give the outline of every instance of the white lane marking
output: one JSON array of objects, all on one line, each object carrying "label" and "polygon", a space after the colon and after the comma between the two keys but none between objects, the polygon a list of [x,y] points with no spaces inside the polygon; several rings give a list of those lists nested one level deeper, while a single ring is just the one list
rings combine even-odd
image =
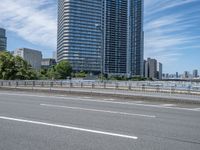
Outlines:
[{"label": "white lane marking", "polygon": [[200,108],[195,108],[192,110],[196,111],[200,111]]},{"label": "white lane marking", "polygon": [[82,97],[85,99],[91,99],[93,97]]},{"label": "white lane marking", "polygon": [[13,118],[2,116],[0,116],[0,119],[12,121],[27,123],[41,125],[54,127],[67,129],[72,130],[87,132],[92,133],[100,134],[105,135],[118,137],[123,138],[125,138],[137,140],[139,138],[135,136],[133,136],[127,135],[115,133],[110,132],[106,132],[97,130],[93,130],[89,129],[76,127],[70,126],[68,126],[56,124],[49,123],[36,121],[28,120],[23,119]]},{"label": "white lane marking", "polygon": [[139,103],[144,103],[144,101],[135,101],[133,102],[138,104]]},{"label": "white lane marking", "polygon": [[33,95],[29,94],[20,94],[2,93],[0,91],[0,95],[5,95],[20,96],[38,97],[43,98],[48,98],[55,99],[53,98],[60,99],[72,100],[77,101],[84,101],[93,102],[104,103],[119,104],[126,105],[141,106],[147,107],[158,108],[171,109],[176,110],[180,110],[195,111],[195,112],[198,111],[190,108],[172,107],[169,107],[157,105],[144,104],[140,104],[132,102],[119,102],[111,101],[99,100],[85,99],[81,99],[70,97],[66,97],[54,96],[48,95],[50,96]]},{"label": "white lane marking", "polygon": [[111,98],[109,99],[104,99],[102,100],[108,101],[112,101],[116,100]]},{"label": "white lane marking", "polygon": [[175,104],[161,104],[160,106],[168,107],[177,106]]},{"label": "white lane marking", "polygon": [[125,115],[134,116],[147,117],[152,118],[156,118],[156,116],[150,115],[139,114],[129,113],[124,112],[112,111],[105,110],[93,109],[83,108],[79,107],[75,107],[63,106],[59,105],[45,104],[40,104],[41,106],[52,107],[63,108],[77,110],[91,111],[96,112],[108,113],[115,114]]}]

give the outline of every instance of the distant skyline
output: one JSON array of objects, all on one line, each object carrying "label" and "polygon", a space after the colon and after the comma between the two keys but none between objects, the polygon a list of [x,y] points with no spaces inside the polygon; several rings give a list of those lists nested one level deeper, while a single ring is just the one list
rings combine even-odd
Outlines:
[{"label": "distant skyline", "polygon": [[[145,38],[145,58],[149,57],[154,58],[163,63],[163,73],[174,73],[177,71],[182,74],[186,70],[191,72],[195,69],[200,70],[200,62],[199,58],[200,54],[200,30],[199,26],[200,22],[200,0],[150,0],[145,0],[145,12],[144,10],[145,18],[144,22]],[[8,45],[8,50],[14,50],[18,48],[24,47],[41,50],[44,57],[52,57],[53,51],[56,51],[57,13],[57,0],[35,0],[31,1],[23,0],[1,0],[0,7],[0,27],[7,29]]]}]

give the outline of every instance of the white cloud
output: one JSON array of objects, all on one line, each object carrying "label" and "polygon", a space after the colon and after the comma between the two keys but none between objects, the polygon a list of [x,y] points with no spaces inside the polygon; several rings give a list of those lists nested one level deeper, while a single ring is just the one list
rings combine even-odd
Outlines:
[{"label": "white cloud", "polygon": [[158,60],[167,64],[171,64],[171,62],[178,61],[181,56],[183,55],[182,50],[189,50],[193,48],[198,48],[200,45],[197,44],[200,39],[200,36],[195,35],[195,28],[197,31],[197,27],[199,23],[200,18],[199,14],[200,8],[196,7],[187,9],[180,9],[181,5],[187,7],[191,4],[196,2],[196,5],[200,4],[198,0],[167,0],[163,1],[159,0],[147,0],[145,4],[145,57],[153,57],[158,59]]},{"label": "white cloud", "polygon": [[56,21],[56,6],[54,2],[49,0],[4,0],[4,1],[0,3],[0,25],[5,27],[8,30],[14,32],[25,40],[31,42],[31,43],[40,45],[45,46],[51,49],[55,49],[56,47],[56,26],[57,28]]},{"label": "white cloud", "polygon": [[[193,6],[198,6],[200,2],[199,0],[144,0],[145,4],[145,57],[154,57],[163,62],[168,63],[176,61],[182,56],[182,51],[187,49],[198,48],[198,50],[200,46],[194,44],[196,40],[200,41],[200,36],[194,35],[191,33],[194,29],[198,30],[198,26],[200,18],[200,7],[195,7],[191,9],[179,9],[179,7],[186,6],[193,3],[197,4]],[[37,45],[46,47],[52,50],[56,50],[56,35],[57,27],[56,0],[1,0],[0,7],[0,26],[4,26],[8,30],[13,32],[25,40]]]}]

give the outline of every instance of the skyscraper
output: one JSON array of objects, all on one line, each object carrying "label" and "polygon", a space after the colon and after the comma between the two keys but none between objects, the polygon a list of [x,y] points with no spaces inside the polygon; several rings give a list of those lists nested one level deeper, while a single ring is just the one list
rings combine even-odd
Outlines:
[{"label": "skyscraper", "polygon": [[162,63],[158,62],[157,67],[158,75],[157,79],[162,80],[163,67]]},{"label": "skyscraper", "polygon": [[[159,79],[160,77],[161,75],[162,77],[162,65],[161,63],[157,64],[157,60],[155,59],[148,58],[146,62],[145,60],[144,69],[145,67],[144,72],[145,70],[144,75],[144,77],[149,78],[155,79]],[[159,68],[158,66],[159,64]]]},{"label": "skyscraper", "polygon": [[102,21],[102,0],[58,0],[58,28],[57,51],[57,61],[59,62],[63,60],[67,60],[72,64],[73,70],[78,71],[100,72],[101,68],[101,39],[102,37],[96,26],[97,25],[101,25]]},{"label": "skyscraper", "polygon": [[7,48],[7,41],[6,34],[6,30],[2,28],[0,28],[0,51],[8,49]]},{"label": "skyscraper", "polygon": [[104,73],[112,75],[138,76],[143,76],[143,0],[104,0],[104,30],[105,30],[104,34],[105,38],[104,43]]},{"label": "skyscraper", "polygon": [[184,71],[183,78],[185,79],[189,78],[190,74],[190,72],[188,71]]},{"label": "skyscraper", "polygon": [[197,78],[198,76],[198,70],[196,69],[194,70],[193,71],[193,78]]},{"label": "skyscraper", "polygon": [[144,76],[145,78],[149,78],[149,65],[148,61],[144,60],[144,72],[143,70]]},{"label": "skyscraper", "polygon": [[[132,76],[143,76],[143,0],[58,0],[58,30],[57,53],[58,62],[62,60],[69,60],[74,70],[76,71],[85,70],[83,71],[100,72],[102,68],[102,72],[109,75]],[[98,30],[97,25],[101,27]]]}]

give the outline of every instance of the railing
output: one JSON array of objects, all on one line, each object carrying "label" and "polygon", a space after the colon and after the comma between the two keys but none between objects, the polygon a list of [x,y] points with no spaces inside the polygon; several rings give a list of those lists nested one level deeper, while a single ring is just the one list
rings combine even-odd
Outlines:
[{"label": "railing", "polygon": [[55,89],[68,89],[66,88],[75,89],[83,89],[104,90],[115,90],[133,92],[137,92],[149,94],[157,93],[160,94],[168,94],[170,95],[181,94],[189,96],[200,96],[200,87],[199,83],[195,83],[191,84],[187,82],[188,83],[172,82],[154,82],[142,81],[144,82],[130,81],[124,82],[123,80],[122,82],[116,81],[103,81],[105,82],[99,81],[91,81],[77,80],[79,81],[73,80],[56,81],[46,80],[33,80],[23,81],[25,80],[14,81],[0,80],[0,87],[21,88],[29,88],[34,89],[38,88]]}]

